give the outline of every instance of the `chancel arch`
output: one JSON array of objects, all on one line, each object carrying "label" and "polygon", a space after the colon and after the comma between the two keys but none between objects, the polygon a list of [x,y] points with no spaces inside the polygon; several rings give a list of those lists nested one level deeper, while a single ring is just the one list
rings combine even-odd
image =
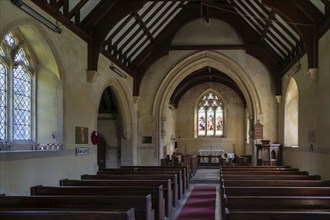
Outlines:
[{"label": "chancel arch", "polygon": [[[166,145],[166,138],[169,138],[161,135],[162,125],[161,119],[166,117],[171,96],[181,81],[191,73],[207,66],[218,70],[229,76],[239,87],[246,101],[246,108],[249,113],[250,117],[261,114],[262,112],[260,99],[254,84],[249,76],[240,65],[230,58],[223,54],[213,51],[201,51],[190,56],[180,62],[169,71],[159,87],[153,105],[153,115],[158,116],[159,142],[159,147]],[[162,152],[161,148],[158,152]],[[235,148],[235,145],[230,147]]]}]

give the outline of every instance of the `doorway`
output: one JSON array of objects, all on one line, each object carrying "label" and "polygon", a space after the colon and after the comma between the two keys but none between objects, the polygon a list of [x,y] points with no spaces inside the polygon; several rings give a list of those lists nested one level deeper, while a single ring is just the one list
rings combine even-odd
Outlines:
[{"label": "doorway", "polygon": [[117,168],[121,166],[121,132],[122,134],[121,117],[118,108],[118,103],[115,94],[111,88],[112,87],[107,87],[103,92],[100,102],[98,113],[97,129],[100,134],[100,141],[98,145],[97,157],[98,163],[99,168]]}]

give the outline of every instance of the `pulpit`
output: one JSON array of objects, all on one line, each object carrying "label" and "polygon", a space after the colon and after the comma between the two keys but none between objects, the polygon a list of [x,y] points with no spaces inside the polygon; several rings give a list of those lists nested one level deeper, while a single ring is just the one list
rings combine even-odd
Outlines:
[{"label": "pulpit", "polygon": [[263,165],[267,165],[272,166],[281,165],[282,160],[281,149],[281,145],[279,144],[273,144],[269,142],[271,141],[262,141],[262,144],[256,144],[257,161],[257,165],[261,166]]}]

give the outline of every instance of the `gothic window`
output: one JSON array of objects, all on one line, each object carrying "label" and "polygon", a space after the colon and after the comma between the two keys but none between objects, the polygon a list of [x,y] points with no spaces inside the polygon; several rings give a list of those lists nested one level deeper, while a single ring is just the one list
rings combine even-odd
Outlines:
[{"label": "gothic window", "polygon": [[215,136],[223,136],[223,107],[222,103],[217,96],[212,93],[207,93],[209,94],[204,95],[202,99],[199,103],[197,108],[198,122],[197,121],[198,127],[198,136],[208,136],[206,137]]},{"label": "gothic window", "polygon": [[0,141],[12,142],[23,141],[32,141],[32,83],[31,62],[26,53],[26,49],[22,47],[20,43],[12,33],[8,33],[1,42],[0,49],[0,128]]}]

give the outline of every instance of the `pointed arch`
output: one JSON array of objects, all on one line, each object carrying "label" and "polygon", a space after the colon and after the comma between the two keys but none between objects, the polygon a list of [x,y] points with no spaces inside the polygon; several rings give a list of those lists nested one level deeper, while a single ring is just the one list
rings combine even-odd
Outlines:
[{"label": "pointed arch", "polygon": [[134,106],[132,95],[129,92],[130,90],[124,82],[119,79],[113,78],[109,78],[109,80],[104,83],[103,87],[100,87],[98,105],[96,105],[95,112],[96,122],[97,118],[98,107],[100,104],[103,92],[107,87],[110,87],[116,98],[117,102],[118,114],[120,115],[121,129],[121,135],[120,133],[121,139],[121,165],[134,165],[137,160],[137,148],[136,127],[136,123],[134,119],[134,108],[131,107]]},{"label": "pointed arch", "polygon": [[[63,83],[61,80],[60,67],[58,64],[58,56],[56,56],[56,48],[50,41],[46,31],[37,23],[31,19],[28,18],[24,19],[18,19],[14,22],[5,26],[0,34],[2,40],[11,32],[17,42],[16,46],[9,51],[10,47],[3,40],[1,54],[7,57],[1,59],[7,63],[8,74],[12,75],[8,81],[14,89],[9,88],[6,96],[6,100],[17,100],[15,101],[7,101],[8,112],[5,116],[6,122],[6,136],[5,140],[10,142],[11,146],[11,150],[31,150],[31,145],[33,150],[40,150],[42,146],[52,142],[59,147],[63,141],[63,120],[57,120],[63,116]],[[42,108],[45,111],[37,111]]]}]

